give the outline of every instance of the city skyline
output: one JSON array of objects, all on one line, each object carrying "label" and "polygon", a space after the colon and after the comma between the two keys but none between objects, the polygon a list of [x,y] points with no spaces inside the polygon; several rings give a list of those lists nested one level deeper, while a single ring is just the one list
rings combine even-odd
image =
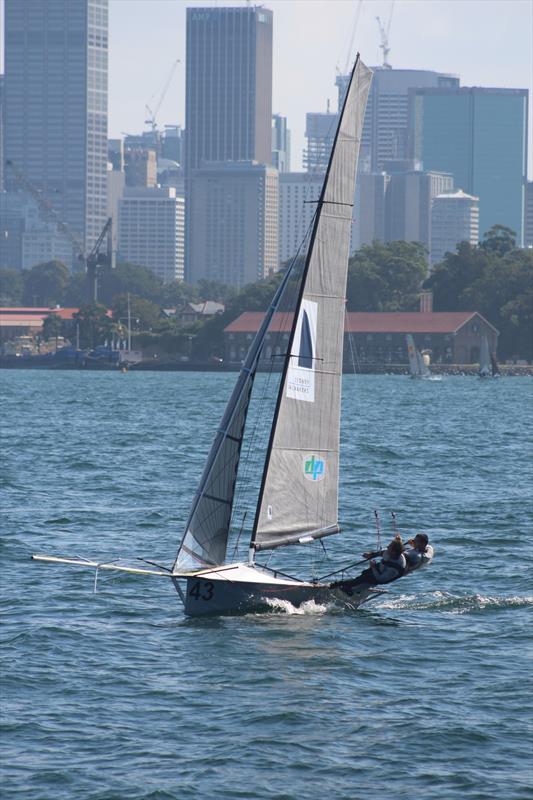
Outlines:
[{"label": "city skyline", "polygon": [[[533,58],[533,5],[527,0],[491,0],[482,4],[481,0],[395,0],[389,34],[390,62],[394,68],[426,69],[459,74],[462,85],[525,88],[532,90]],[[358,49],[366,63],[377,66],[383,62],[376,16],[388,23],[392,0],[273,0],[264,4],[274,15],[273,112],[286,116],[292,139],[292,170],[302,170],[302,150],[304,146],[305,114],[310,111],[325,111],[328,97],[333,111],[336,107],[335,67],[344,72]],[[159,124],[185,123],[185,19],[187,7],[245,6],[240,0],[222,0],[210,3],[199,0],[110,0],[110,136],[119,136],[123,130],[134,133],[146,128],[144,103],[157,102],[175,58],[181,58],[157,117]],[[533,176],[532,155],[532,108],[529,104],[529,178]],[[359,7],[359,17],[352,48],[350,44]],[[147,19],[150,23],[150,40],[146,35]],[[136,52],[135,62],[127,55]]]}]

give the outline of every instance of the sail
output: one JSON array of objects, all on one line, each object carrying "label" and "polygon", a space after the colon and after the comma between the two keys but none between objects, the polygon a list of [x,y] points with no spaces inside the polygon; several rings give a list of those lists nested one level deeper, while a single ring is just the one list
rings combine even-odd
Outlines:
[{"label": "sail", "polygon": [[294,291],[294,273],[299,271],[296,261],[285,275],[265,316],[262,324],[252,343],[221,421],[208,457],[192,506],[186,527],[173,568],[173,573],[185,572],[223,564],[225,560],[242,442],[252,388],[263,345],[272,320],[288,295]]},{"label": "sail", "polygon": [[406,334],[406,341],[408,354],[410,375],[414,377],[420,375],[420,368],[418,356],[418,352],[415,346],[413,336],[410,334]]},{"label": "sail", "polygon": [[[422,378],[426,378],[430,377],[431,373],[428,363],[421,352],[417,350],[417,355],[419,367],[419,374]],[[425,357],[429,359],[429,355]]]},{"label": "sail", "polygon": [[372,72],[358,59],[352,73],[318,207],[298,303],[295,311],[289,344],[262,481],[251,544],[257,550],[313,539],[338,531],[339,432],[346,283],[357,160],[366,103]]},{"label": "sail", "polygon": [[481,340],[480,353],[479,375],[482,377],[487,377],[492,374],[488,340],[486,335],[483,335]]}]

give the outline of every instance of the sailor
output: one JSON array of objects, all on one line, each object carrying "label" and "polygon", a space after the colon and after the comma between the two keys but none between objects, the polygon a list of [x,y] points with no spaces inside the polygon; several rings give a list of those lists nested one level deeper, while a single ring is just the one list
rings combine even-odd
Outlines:
[{"label": "sailor", "polygon": [[415,537],[407,542],[410,546],[409,550],[405,551],[405,556],[407,564],[406,574],[419,568],[430,564],[433,558],[434,552],[433,548],[429,543],[428,536],[424,533],[417,533]]},{"label": "sailor", "polygon": [[[389,544],[386,550],[363,554],[365,558],[370,559],[370,567],[362,572],[355,580],[342,581],[332,584],[332,588],[339,587],[348,595],[353,595],[353,587],[369,587],[389,583],[403,576],[406,570],[407,563],[403,551],[403,545],[401,539],[398,535]],[[375,556],[382,555],[381,561],[377,562]]]}]

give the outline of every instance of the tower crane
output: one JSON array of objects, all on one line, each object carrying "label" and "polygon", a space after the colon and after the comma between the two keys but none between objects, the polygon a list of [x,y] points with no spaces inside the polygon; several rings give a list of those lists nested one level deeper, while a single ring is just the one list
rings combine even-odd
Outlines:
[{"label": "tower crane", "polygon": [[[156,119],[173,77],[179,63],[181,63],[180,59],[178,59],[173,62],[172,66],[159,97],[159,99],[153,111],[148,104],[145,105],[145,109],[148,117],[145,121],[146,124],[150,125],[153,132],[157,132],[157,124]],[[155,95],[155,93],[150,99],[151,103]]]},{"label": "tower crane", "polygon": [[389,35],[394,5],[394,0],[392,0],[388,22],[386,26],[381,22],[380,16],[376,16],[381,39],[380,49],[383,51],[383,60],[382,67],[385,69],[393,69],[388,61],[388,56],[390,52],[389,39]]},{"label": "tower crane", "polygon": [[[74,251],[79,261],[84,263],[89,287],[89,299],[93,302],[97,303],[97,286],[99,267],[106,265],[111,267],[113,262],[112,245],[112,217],[108,218],[96,242],[90,252],[86,256],[84,246],[78,237],[62,219],[52,205],[43,195],[14,164],[11,160],[6,160],[6,167],[10,168],[17,183],[33,197],[43,217],[55,223],[56,227],[71,242]],[[107,253],[101,252],[103,242],[107,237]]]}]

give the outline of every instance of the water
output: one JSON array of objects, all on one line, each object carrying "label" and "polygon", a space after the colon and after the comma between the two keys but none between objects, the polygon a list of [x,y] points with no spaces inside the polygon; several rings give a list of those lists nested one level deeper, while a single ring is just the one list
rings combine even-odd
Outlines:
[{"label": "water", "polygon": [[192,492],[234,376],[180,373],[2,372],[3,420],[2,507],[3,681],[2,800],[177,800],[206,797],[294,800],[301,797],[517,800],[533,797],[527,723],[532,710],[527,646],[533,601],[531,543],[531,378],[486,381],[457,377],[431,384],[390,376],[345,376],[341,517],[346,534],[327,540],[327,559],[320,544],[276,552],[272,563],[303,575],[320,574],[376,545],[372,509],[381,508],[385,537],[391,533],[388,510],[395,509],[401,531],[428,530],[437,552],[433,567],[394,584],[379,601],[355,613],[310,603],[300,610],[281,602],[267,614],[187,620],[167,579],[100,573],[97,594],[93,593],[94,571],[29,561],[32,552],[90,556],[102,560],[135,554],[166,564],[172,561]]}]

